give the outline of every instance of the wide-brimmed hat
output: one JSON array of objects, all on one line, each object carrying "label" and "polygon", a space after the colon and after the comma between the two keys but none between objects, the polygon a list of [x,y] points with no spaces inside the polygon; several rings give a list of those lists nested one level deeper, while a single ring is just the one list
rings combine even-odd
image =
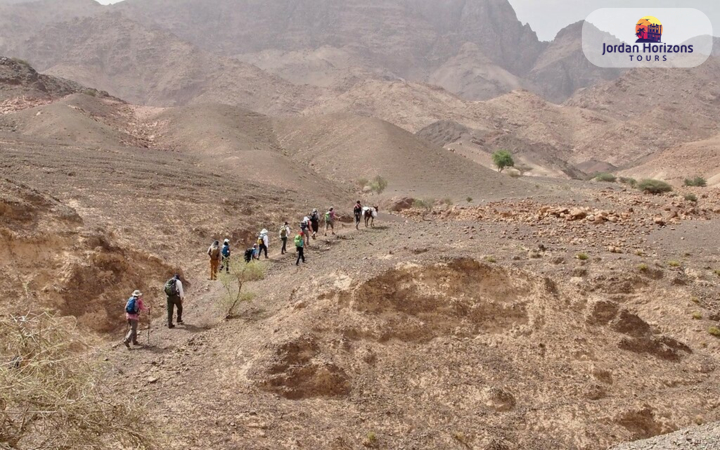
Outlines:
[{"label": "wide-brimmed hat", "polygon": [[135,290],[132,294],[133,297],[139,297],[143,295],[141,291],[137,290]]},{"label": "wide-brimmed hat", "polygon": [[267,229],[263,229],[261,232],[261,236],[263,234],[268,234],[268,230]]},{"label": "wide-brimmed hat", "polygon": [[229,239],[225,239],[224,242],[225,244],[229,244],[230,243]]}]

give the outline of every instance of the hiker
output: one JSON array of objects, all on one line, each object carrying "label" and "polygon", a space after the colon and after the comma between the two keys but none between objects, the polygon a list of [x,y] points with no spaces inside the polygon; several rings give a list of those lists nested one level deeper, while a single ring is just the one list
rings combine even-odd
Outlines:
[{"label": "hiker", "polygon": [[164,287],[164,289],[167,299],[168,328],[174,328],[173,319],[173,311],[176,306],[177,310],[177,324],[183,324],[182,315],[183,310],[184,292],[182,283],[179,276],[177,273],[174,277],[167,281]]},{"label": "hiker", "polygon": [[334,223],[336,216],[335,211],[334,213],[334,208],[330,208],[325,214],[325,231],[324,235],[327,236],[327,232],[329,227],[332,231],[332,235],[335,235],[334,230]]},{"label": "hiker", "polygon": [[302,221],[300,225],[301,234],[304,236],[305,244],[309,246],[310,224],[310,220],[308,216],[305,216]]},{"label": "hiker", "polygon": [[219,270],[221,273],[225,267],[226,273],[229,273],[231,252],[230,247],[230,243],[229,239],[225,239],[221,251],[221,264]]},{"label": "hiker", "polygon": [[221,250],[219,245],[219,241],[215,240],[206,253],[210,256],[210,280],[217,280],[217,276],[221,255]]},{"label": "hiker", "polygon": [[258,258],[259,259],[264,250],[265,259],[268,259],[268,252],[269,242],[268,231],[267,229],[263,229],[260,234],[258,238],[259,251]]},{"label": "hiker", "polygon": [[298,255],[296,263],[298,267],[301,259],[304,264],[305,262],[304,251],[305,237],[303,232],[300,232],[294,239],[294,241]]},{"label": "hiker", "polygon": [[283,226],[282,225],[279,232],[279,236],[282,242],[281,254],[283,254],[287,253],[286,245],[287,243],[288,237],[291,231],[288,222],[285,222]]},{"label": "hiker", "polygon": [[363,212],[363,208],[360,200],[358,200],[355,205],[353,211],[355,220],[356,230],[359,230],[359,224],[360,224]]},{"label": "hiker", "polygon": [[244,258],[246,263],[250,263],[254,258],[255,247],[246,250],[244,254]]},{"label": "hiker", "polygon": [[130,343],[136,346],[140,345],[137,341],[137,331],[139,320],[139,313],[142,311],[149,311],[150,308],[144,306],[142,298],[143,294],[139,290],[135,290],[126,303],[125,309],[127,322],[130,328],[123,342],[126,347],[130,350]]},{"label": "hiker", "polygon": [[316,239],[316,233],[318,232],[319,228],[319,217],[318,210],[314,208],[310,216],[310,220],[312,232],[312,239]]},{"label": "hiker", "polygon": [[257,243],[256,242],[253,246],[253,255],[252,259],[254,260],[258,260],[260,259],[259,254],[259,248]]}]

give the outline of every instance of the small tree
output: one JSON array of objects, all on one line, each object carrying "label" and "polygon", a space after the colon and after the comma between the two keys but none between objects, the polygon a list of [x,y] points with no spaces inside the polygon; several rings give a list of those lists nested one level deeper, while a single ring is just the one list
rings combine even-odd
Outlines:
[{"label": "small tree", "polygon": [[245,283],[265,279],[266,267],[262,262],[254,261],[250,263],[242,265],[231,265],[231,272],[220,277],[221,282],[225,290],[225,295],[218,299],[218,307],[224,315],[225,319],[229,319],[235,316],[235,310],[240,303],[252,301],[256,294],[249,292],[243,292],[243,287]]},{"label": "small tree", "polygon": [[500,150],[491,155],[494,163],[498,169],[499,172],[501,172],[507,167],[514,167],[514,161],[510,152],[506,150]]}]

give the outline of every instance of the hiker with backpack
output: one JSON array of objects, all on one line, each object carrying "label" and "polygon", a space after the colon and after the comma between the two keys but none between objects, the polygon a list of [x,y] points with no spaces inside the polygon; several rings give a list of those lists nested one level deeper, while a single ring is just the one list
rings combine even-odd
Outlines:
[{"label": "hiker with backpack", "polygon": [[174,277],[167,281],[164,287],[164,291],[167,298],[167,302],[168,328],[174,328],[173,319],[174,308],[177,307],[177,324],[184,324],[182,318],[184,295],[183,285],[178,274],[177,273]]},{"label": "hiker with backpack", "polygon": [[282,242],[281,254],[283,254],[287,253],[287,249],[286,246],[289,235],[291,232],[288,222],[285,222],[283,226],[282,225],[279,232],[279,236]]},{"label": "hiker with backpack", "polygon": [[303,235],[303,239],[305,240],[305,244],[309,246],[310,244],[309,240],[310,230],[309,232],[310,226],[310,220],[308,216],[305,216],[302,221],[300,225],[301,234]]},{"label": "hiker with backpack", "polygon": [[312,233],[312,239],[316,239],[316,234],[319,230],[319,217],[318,210],[314,208],[310,216],[310,221]]},{"label": "hiker with backpack", "polygon": [[332,235],[335,235],[334,230],[334,223],[336,216],[335,211],[334,213],[334,208],[330,208],[325,214],[325,231],[324,236],[327,236],[327,232],[329,227],[332,231]]},{"label": "hiker with backpack", "polygon": [[255,249],[257,248],[253,247],[246,250],[244,254],[244,259],[247,264],[248,264],[254,259]]},{"label": "hiker with backpack", "polygon": [[206,253],[210,256],[210,280],[217,280],[218,267],[219,267],[221,255],[221,251],[219,241],[215,240]]},{"label": "hiker with backpack", "polygon": [[135,290],[126,303],[125,309],[126,315],[126,319],[130,328],[123,342],[126,347],[130,350],[130,343],[136,346],[140,345],[137,341],[137,330],[139,322],[139,315],[141,311],[148,311],[151,309],[145,306],[142,299],[143,295],[139,290]]},{"label": "hiker with backpack", "polygon": [[229,239],[225,239],[221,251],[221,264],[219,270],[221,273],[225,267],[226,273],[229,273],[231,252],[230,247],[230,243]]},{"label": "hiker with backpack", "polygon": [[359,230],[359,224],[360,224],[363,212],[363,208],[360,200],[358,200],[355,205],[353,211],[354,216],[355,220],[356,230]]},{"label": "hiker with backpack", "polygon": [[303,232],[300,232],[294,239],[295,244],[297,253],[298,254],[296,262],[296,266],[300,266],[299,265],[301,259],[304,264],[305,262],[304,251],[305,237]]},{"label": "hiker with backpack", "polygon": [[265,259],[268,259],[268,251],[269,243],[268,230],[264,228],[260,233],[258,238],[258,242],[259,250],[258,259],[260,259],[260,255],[264,252],[265,256]]}]

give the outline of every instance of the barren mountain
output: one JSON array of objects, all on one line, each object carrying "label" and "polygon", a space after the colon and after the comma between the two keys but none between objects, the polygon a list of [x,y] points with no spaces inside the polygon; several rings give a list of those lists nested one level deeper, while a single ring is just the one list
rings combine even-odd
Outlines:
[{"label": "barren mountain", "polygon": [[[584,22],[580,21],[561,30],[540,55],[527,77],[531,89],[551,101],[560,103],[566,100],[579,89],[595,85],[602,81],[615,80],[624,72],[619,69],[605,69],[597,67],[587,60],[582,50],[582,38]],[[611,42],[618,40],[608,35],[606,41]],[[595,33],[602,33],[593,26],[591,30]]]},{"label": "barren mountain", "polygon": [[20,109],[34,101],[47,101],[78,92],[84,89],[81,85],[64,79],[40,74],[25,61],[0,56],[0,113]]},{"label": "barren mountain", "polygon": [[205,102],[229,103],[259,111],[280,114],[301,110],[309,104],[310,100],[320,94],[318,90],[296,86],[248,64],[204,52],[164,31],[148,29],[118,13],[108,13],[89,18],[79,19],[50,25],[26,43],[21,54],[35,66],[43,71],[97,87],[134,103],[156,105],[172,105]]},{"label": "barren mountain", "polygon": [[709,186],[720,186],[720,136],[715,136],[709,139],[685,144],[662,151],[650,157],[639,165],[623,170],[619,174],[639,178],[650,178],[666,180],[676,185],[682,185],[685,179],[700,176],[706,179]]},{"label": "barren mountain", "polygon": [[41,30],[45,25],[72,19],[76,17],[83,17],[93,15],[102,10],[101,5],[93,0],[45,0],[9,1],[0,1],[0,54],[10,56],[19,56],[25,46],[25,41]]},{"label": "barren mountain", "polygon": [[452,153],[446,153],[438,146],[432,145],[389,123],[373,118],[364,118],[346,114],[334,114],[324,116],[276,121],[275,128],[279,145],[286,149],[292,158],[314,168],[321,176],[352,185],[360,178],[371,179],[378,175],[387,179],[389,186],[386,195],[437,199],[448,197],[456,201],[470,196],[477,198],[496,198],[504,196],[516,196],[533,191],[530,185],[521,181],[509,179]]}]

